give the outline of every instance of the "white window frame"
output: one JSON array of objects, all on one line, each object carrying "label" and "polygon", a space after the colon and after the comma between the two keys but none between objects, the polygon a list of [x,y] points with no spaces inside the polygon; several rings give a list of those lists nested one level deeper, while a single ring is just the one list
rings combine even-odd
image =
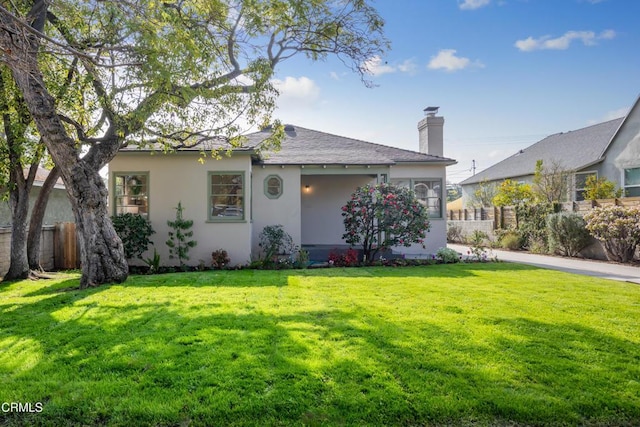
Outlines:
[{"label": "white window frame", "polygon": [[636,184],[628,185],[627,182],[627,171],[630,170],[636,169],[640,169],[640,166],[635,166],[637,167],[625,168],[623,169],[622,173],[622,177],[623,187],[625,192],[625,196],[629,196],[627,190],[629,188],[640,189],[640,184]]},{"label": "white window frame", "polygon": [[[429,182],[431,183],[438,182],[440,190],[438,195],[431,197],[427,196],[426,207],[428,211],[428,215],[430,219],[443,219],[443,206],[442,202],[443,198],[443,178],[426,177],[424,178],[392,178],[389,182],[393,185],[397,185],[398,182],[409,182],[410,189],[415,193],[415,189],[416,183],[425,182]],[[435,199],[438,211],[437,216],[432,214],[432,211],[430,210],[429,203],[428,199]],[[421,199],[418,199],[423,206],[424,204]]]}]

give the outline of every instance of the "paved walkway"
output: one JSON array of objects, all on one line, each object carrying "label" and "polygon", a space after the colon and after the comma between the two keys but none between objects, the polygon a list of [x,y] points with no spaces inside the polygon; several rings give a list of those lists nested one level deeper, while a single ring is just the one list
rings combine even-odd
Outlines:
[{"label": "paved walkway", "polygon": [[[531,254],[524,252],[516,252],[491,249],[491,254],[502,261],[519,263],[533,265],[538,267],[603,278],[640,284],[640,267],[634,266],[611,263],[600,261],[588,260]],[[469,247],[464,245],[448,244],[448,247],[466,255]]]}]

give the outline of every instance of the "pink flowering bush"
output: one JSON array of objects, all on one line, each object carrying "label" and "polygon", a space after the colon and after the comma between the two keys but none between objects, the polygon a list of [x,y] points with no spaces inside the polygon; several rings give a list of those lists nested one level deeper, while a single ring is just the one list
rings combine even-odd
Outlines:
[{"label": "pink flowering bush", "polygon": [[640,209],[620,206],[609,206],[605,207],[598,207],[584,215],[587,230],[597,239],[602,242],[607,256],[609,260],[624,263],[632,260],[637,247],[640,245]]},{"label": "pink flowering bush", "polygon": [[407,188],[402,188],[387,184],[361,186],[354,192],[346,205],[342,207],[342,214],[344,218],[345,232],[342,237],[351,246],[359,245],[363,246],[364,261],[368,263],[372,262],[379,251],[388,249],[394,246],[403,246],[408,247],[415,243],[423,244],[430,227],[426,208],[417,200],[413,191]]}]

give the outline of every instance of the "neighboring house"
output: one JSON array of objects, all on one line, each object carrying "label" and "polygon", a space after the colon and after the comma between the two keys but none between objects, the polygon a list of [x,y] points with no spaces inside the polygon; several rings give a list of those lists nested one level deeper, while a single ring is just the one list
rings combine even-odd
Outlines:
[{"label": "neighboring house", "polygon": [[428,208],[431,219],[431,230],[426,239],[426,250],[419,245],[408,248],[395,248],[408,256],[433,254],[437,249],[446,245],[446,221],[444,217],[446,166],[455,164],[454,160],[443,157],[443,118],[436,116],[437,109],[431,108],[419,124],[420,152],[404,150],[290,125],[286,126],[281,149],[266,156],[257,155],[254,148],[270,134],[266,131],[249,134],[244,148],[234,149],[231,156],[199,163],[201,150],[212,148],[199,146],[167,155],[131,147],[123,148],[109,165],[110,203],[113,214],[129,212],[142,214],[149,218],[156,232],[151,238],[165,263],[170,262],[166,245],[168,230],[167,221],[175,219],[175,206],[182,201],[185,218],[194,220],[193,231],[197,246],[190,250],[190,263],[210,262],[212,250],[223,249],[229,253],[232,264],[244,263],[259,256],[258,237],[264,226],[282,224],[296,244],[304,248],[345,246],[342,236],[344,230],[341,209],[356,188],[369,183],[388,182],[414,188],[418,197]]},{"label": "neighboring house", "polygon": [[604,177],[613,182],[619,187],[624,189],[627,196],[640,196],[640,97],[625,117],[605,122],[573,131],[551,135],[506,159],[461,182],[465,204],[470,202],[475,191],[480,183],[498,184],[507,179],[523,182],[532,182],[537,160],[543,160],[543,165],[550,165],[557,161],[570,175],[570,193],[566,199],[573,201],[583,200],[584,185],[588,176]]},{"label": "neighboring house", "polygon": [[[58,179],[50,195],[42,225],[53,225],[57,222],[73,222],[75,221],[71,205],[64,185],[62,179]],[[49,171],[43,168],[38,168],[29,199],[30,212],[38,196],[41,188],[49,173]],[[10,227],[12,222],[12,213],[9,205],[9,201],[2,201],[0,204],[0,227]]]}]

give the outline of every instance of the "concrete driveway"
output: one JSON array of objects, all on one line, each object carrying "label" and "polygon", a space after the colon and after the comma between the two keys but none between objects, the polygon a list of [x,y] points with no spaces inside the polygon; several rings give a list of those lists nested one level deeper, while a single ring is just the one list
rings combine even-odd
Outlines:
[{"label": "concrete driveway", "polygon": [[[611,263],[600,261],[550,256],[532,254],[524,252],[518,252],[488,249],[491,256],[496,256],[501,261],[518,263],[531,265],[543,268],[562,271],[572,273],[640,284],[640,267],[634,266]],[[447,244],[448,247],[455,250],[466,256],[469,246],[454,244]]]}]

